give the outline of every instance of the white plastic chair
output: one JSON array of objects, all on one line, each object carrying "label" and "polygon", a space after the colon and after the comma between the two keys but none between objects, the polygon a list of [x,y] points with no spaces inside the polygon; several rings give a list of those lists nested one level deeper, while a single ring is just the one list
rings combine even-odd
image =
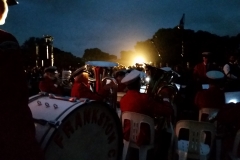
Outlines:
[{"label": "white plastic chair", "polygon": [[218,113],[219,109],[215,108],[201,108],[199,111],[199,122],[200,120],[201,122],[202,114],[207,114],[209,116],[213,116]]},{"label": "white plastic chair", "polygon": [[240,144],[240,130],[238,130],[237,134],[236,134],[233,146],[233,148],[232,152],[229,153],[229,158],[230,156],[231,160],[240,160],[240,156],[239,158],[237,154],[238,148],[238,147]]},{"label": "white plastic chair", "polygon": [[[215,135],[215,125],[207,122],[201,122],[189,120],[182,120],[177,122],[175,131],[176,137],[175,145],[176,149],[176,153],[178,154],[179,158],[179,160],[185,160],[188,158],[204,160],[207,160],[209,157],[211,149],[212,148]],[[178,140],[180,129],[183,129],[181,128],[189,129],[189,139],[187,140]],[[211,134],[211,142],[210,147],[208,144],[204,144],[205,139],[205,135],[204,131],[209,131]]]},{"label": "white plastic chair", "polygon": [[[139,160],[146,160],[148,150],[153,149],[154,147],[154,138],[155,134],[154,123],[154,119],[146,115],[141,114],[132,112],[123,112],[122,115],[122,127],[124,127],[124,120],[130,120],[130,125],[131,125],[129,141],[123,140],[124,144],[122,159],[123,160],[125,160],[127,155],[128,149],[130,147],[135,148],[139,150]],[[140,127],[141,123],[145,123],[149,124],[150,128],[150,133],[151,131],[150,137],[150,141],[148,145],[145,145],[139,146],[136,144],[137,138],[140,132]]]}]

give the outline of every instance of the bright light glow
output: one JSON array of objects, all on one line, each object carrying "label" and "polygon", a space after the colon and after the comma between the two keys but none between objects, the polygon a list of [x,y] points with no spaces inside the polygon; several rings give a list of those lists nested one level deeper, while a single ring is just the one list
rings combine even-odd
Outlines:
[{"label": "bright light glow", "polygon": [[143,57],[136,57],[134,60],[134,64],[139,63],[139,64],[143,64],[145,61]]},{"label": "bright light glow", "polygon": [[181,86],[180,85],[180,84],[175,83],[176,86],[179,91]]},{"label": "bright light glow", "polygon": [[239,101],[236,99],[230,99],[228,103],[237,103]]},{"label": "bright light glow", "polygon": [[150,81],[150,77],[146,77],[145,79],[147,83],[148,82]]},{"label": "bright light glow", "polygon": [[147,89],[146,91],[146,86],[141,86],[140,91],[140,93],[146,93]]}]

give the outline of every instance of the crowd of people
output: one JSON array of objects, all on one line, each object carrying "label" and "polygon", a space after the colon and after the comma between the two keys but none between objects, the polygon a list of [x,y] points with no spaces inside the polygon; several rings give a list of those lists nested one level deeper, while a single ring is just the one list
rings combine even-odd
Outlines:
[{"label": "crowd of people", "polygon": [[[60,77],[63,69],[52,66],[45,68],[24,68],[21,58],[20,47],[15,37],[9,33],[0,30],[0,55],[1,59],[0,70],[3,75],[0,80],[1,100],[1,105],[0,148],[0,159],[19,160],[44,160],[44,153],[35,138],[35,128],[31,112],[28,106],[28,97],[32,95],[36,94],[40,91],[60,95],[66,95],[78,98],[87,98],[98,101],[104,101],[113,87],[117,91],[126,93],[120,101],[119,106],[122,112],[130,111],[147,115],[153,118],[157,115],[165,117],[167,121],[172,121],[175,116],[175,120],[186,119],[194,119],[195,117],[187,118],[180,115],[186,111],[190,110],[194,113],[198,113],[199,109],[204,108],[216,108],[220,110],[217,116],[218,123],[226,125],[232,131],[231,136],[240,128],[240,120],[238,114],[240,109],[239,104],[225,104],[224,92],[229,91],[239,91],[240,69],[237,56],[233,54],[229,55],[227,63],[220,67],[211,61],[211,52],[202,52],[203,61],[192,68],[187,67],[181,65],[171,68],[158,68],[146,64],[144,68],[138,66],[129,70],[122,70],[109,71],[109,75],[115,78],[117,85],[113,82],[107,83],[106,81],[102,82],[100,87],[95,92],[90,85],[89,80],[93,75],[92,71],[84,66],[80,68],[70,68],[72,74],[69,80],[70,85],[70,91],[66,92]],[[161,89],[161,93],[162,99],[156,99],[154,90],[159,79],[164,73],[171,70],[180,75],[175,82],[187,86],[182,88],[184,91],[179,99],[174,103],[179,104],[177,113],[175,113],[171,100],[173,93],[172,88]],[[7,16],[9,6],[18,3],[14,0],[0,0],[0,25],[4,24]],[[138,138],[137,144],[142,145],[148,143],[149,127],[143,125]],[[147,86],[146,93],[140,93],[140,88],[142,84],[141,73],[144,71],[150,80]],[[223,157],[225,157],[224,153],[229,150],[234,136],[223,137]],[[126,120],[123,130],[124,139],[128,140],[130,131],[130,123]],[[160,147],[154,153],[155,158],[159,156],[162,158],[167,155],[166,148]],[[209,84],[209,88],[203,90],[202,84]],[[164,136],[158,143],[162,143],[165,138]],[[160,155],[159,150],[164,150]]]},{"label": "crowd of people", "polygon": [[[118,85],[102,83],[101,89],[96,92],[90,87],[91,83],[89,83],[90,79],[94,79],[94,72],[91,67],[71,68],[71,78],[69,79],[70,87],[67,93],[61,80],[62,69],[52,66],[45,68],[35,68],[31,70],[25,70],[28,78],[30,92],[32,95],[36,94],[40,91],[59,95],[70,96],[78,98],[88,98],[93,100],[102,101],[109,96],[109,92],[110,88],[117,87],[117,92],[127,92],[120,103],[121,112],[130,111],[145,114],[154,117],[153,113],[170,117],[175,117],[175,121],[183,119],[188,119],[197,120],[198,112],[201,108],[211,108],[224,109],[226,112],[220,112],[219,117],[223,117],[223,114],[229,113],[226,108],[224,92],[231,91],[239,91],[239,78],[240,68],[235,54],[229,54],[228,61],[224,66],[219,66],[212,62],[212,54],[209,52],[202,52],[202,61],[193,67],[178,65],[174,67],[166,67],[158,68],[147,64],[139,66],[131,67],[131,69],[121,67],[121,69],[116,68],[106,68],[108,76],[115,78]],[[168,72],[169,70],[174,71],[178,75],[174,82],[186,87],[180,89],[178,92],[184,96],[176,97],[180,95],[175,95],[175,102],[178,108],[178,111],[172,109],[170,102],[155,101],[154,96],[156,85],[156,83],[163,74],[164,72]],[[170,89],[167,87],[161,90],[161,96],[171,99],[174,90]],[[143,84],[143,77],[151,78],[149,82],[143,85],[147,85],[146,93],[139,93],[140,88]],[[128,140],[129,132],[129,127],[126,123],[126,129],[124,129],[124,137]],[[203,89],[202,84],[208,84],[208,89]],[[226,119],[218,119],[223,123],[230,120]],[[140,138],[139,143],[145,143],[146,140]],[[145,131],[142,135],[147,135],[149,131]],[[144,76],[140,76],[144,72]]]}]

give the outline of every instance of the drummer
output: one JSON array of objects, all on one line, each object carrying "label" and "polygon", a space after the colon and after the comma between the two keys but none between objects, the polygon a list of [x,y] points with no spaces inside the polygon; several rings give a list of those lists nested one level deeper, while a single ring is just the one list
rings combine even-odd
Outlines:
[{"label": "drummer", "polygon": [[61,82],[60,84],[56,75],[57,73],[57,68],[55,66],[51,66],[47,68],[44,71],[44,76],[42,80],[41,82],[40,80],[39,87],[40,91],[44,92],[51,93],[59,95],[62,95],[63,93],[63,89],[61,85]]},{"label": "drummer", "polygon": [[[126,84],[128,89],[127,93],[123,96],[120,102],[120,108],[122,113],[125,112],[134,112],[150,116],[150,117],[154,117],[155,115],[160,116],[170,117],[173,113],[173,109],[171,107],[170,103],[168,102],[163,101],[158,103],[154,100],[148,95],[144,93],[140,93],[141,81],[140,76],[140,72],[136,70],[132,70],[129,74],[124,77],[121,82]],[[140,132],[137,142],[138,145],[142,145],[148,143],[148,142],[150,135],[150,131],[148,127],[149,126],[142,126],[144,127]],[[124,127],[123,131],[124,139],[129,140],[130,128],[130,124],[129,120],[124,122]]]},{"label": "drummer", "polygon": [[92,92],[90,89],[88,81],[89,77],[89,75],[87,71],[85,66],[83,66],[75,71],[72,75],[73,78],[74,76],[74,82],[72,87],[71,94],[72,97],[81,98],[87,98],[93,100],[97,100],[101,101],[105,99],[109,94],[110,89],[111,87],[115,87],[112,83],[104,85],[101,90],[97,93]]},{"label": "drummer", "polygon": [[198,91],[195,97],[195,104],[199,109],[204,108],[218,108],[218,109],[222,108],[225,104],[225,96],[224,92],[221,88],[221,84],[222,84],[224,78],[224,74],[222,72],[214,70],[215,71],[208,71],[206,74],[207,79],[208,77],[209,87],[208,89]]}]

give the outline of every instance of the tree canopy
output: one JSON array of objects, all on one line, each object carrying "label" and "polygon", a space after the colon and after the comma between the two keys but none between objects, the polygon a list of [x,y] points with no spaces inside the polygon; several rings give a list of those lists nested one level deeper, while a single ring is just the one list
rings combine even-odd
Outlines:
[{"label": "tree canopy", "polygon": [[[211,52],[215,55],[215,61],[220,64],[225,63],[227,53],[236,52],[238,55],[240,51],[240,34],[231,37],[227,36],[222,37],[208,32],[202,31],[201,30],[196,32],[192,30],[183,29],[179,29],[176,27],[174,28],[164,29],[160,29],[150,38],[144,41],[136,42],[135,46],[133,51],[124,51],[124,50],[120,52],[120,59],[117,59],[117,56],[104,52],[97,48],[86,49],[82,57],[82,58],[73,55],[72,53],[64,51],[54,47],[53,51],[54,53],[54,65],[63,66],[63,67],[70,66],[76,67],[84,65],[84,61],[111,61],[118,62],[125,65],[133,65],[136,57],[140,56],[144,58],[146,62],[163,63],[167,63],[171,65],[175,65],[184,62],[189,62],[194,65],[200,61],[201,61],[201,53],[206,51]],[[31,37],[25,41],[21,47],[23,52],[24,60],[25,65],[35,66],[36,60],[36,45],[40,46],[39,47],[39,52],[46,52],[46,46],[44,38]],[[180,55],[184,52],[184,56]]]}]

